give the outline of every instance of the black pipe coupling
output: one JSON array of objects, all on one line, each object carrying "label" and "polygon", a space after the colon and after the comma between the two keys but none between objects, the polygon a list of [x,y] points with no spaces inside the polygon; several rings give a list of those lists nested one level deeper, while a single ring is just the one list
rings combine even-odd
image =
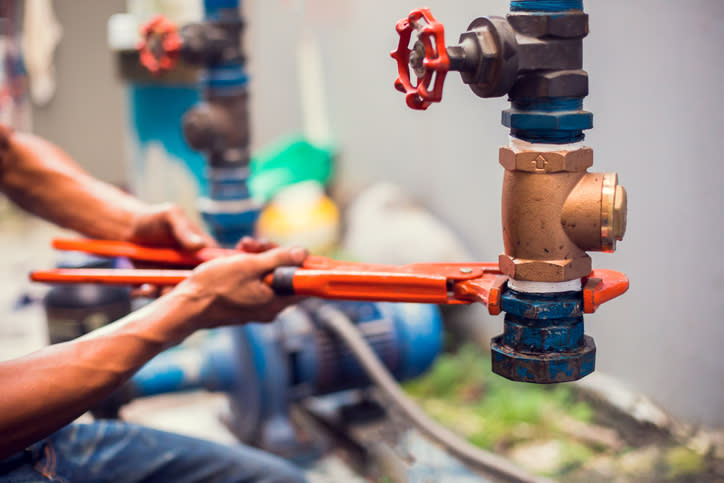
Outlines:
[{"label": "black pipe coupling", "polygon": [[201,65],[218,64],[244,61],[241,37],[243,29],[243,24],[238,18],[218,21],[207,21],[200,23],[192,23],[183,26],[179,32],[182,39],[181,56],[185,62],[195,65]]},{"label": "black pipe coupling", "polygon": [[185,113],[182,120],[183,133],[186,140],[193,149],[207,154],[209,164],[213,166],[223,166],[246,165],[249,161],[249,148],[250,132],[248,120],[248,94],[244,91],[231,96],[210,96],[203,102],[198,104]]},{"label": "black pipe coupling", "polygon": [[588,15],[578,10],[545,14],[521,12],[510,13],[507,17],[482,17],[475,19],[460,37],[459,44],[447,48],[451,70],[460,71],[463,82],[469,85],[475,94],[481,97],[498,97],[509,93],[512,98],[568,97],[584,98],[588,93],[588,74],[582,70],[582,40],[588,33]]}]

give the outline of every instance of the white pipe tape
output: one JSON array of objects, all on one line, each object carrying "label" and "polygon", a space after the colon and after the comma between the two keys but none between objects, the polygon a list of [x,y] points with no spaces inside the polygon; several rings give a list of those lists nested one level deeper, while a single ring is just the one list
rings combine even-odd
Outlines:
[{"label": "white pipe tape", "polygon": [[515,152],[528,151],[550,152],[559,151],[571,151],[583,148],[585,145],[582,141],[573,143],[563,144],[547,144],[531,143],[509,135],[509,145]]},{"label": "white pipe tape", "polygon": [[243,213],[260,209],[263,204],[252,198],[241,200],[214,200],[207,198],[202,198],[198,200],[197,205],[199,210],[204,213],[219,214],[230,214]]},{"label": "white pipe tape", "polygon": [[519,292],[530,293],[554,293],[574,291],[582,292],[582,280],[578,279],[564,282],[547,282],[525,281],[521,281],[510,279],[508,281],[508,287]]}]

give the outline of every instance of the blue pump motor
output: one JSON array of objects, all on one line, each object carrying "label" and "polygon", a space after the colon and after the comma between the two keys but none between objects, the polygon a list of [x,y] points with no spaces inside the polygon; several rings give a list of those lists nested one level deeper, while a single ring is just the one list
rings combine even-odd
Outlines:
[{"label": "blue pump motor", "polygon": [[[129,396],[136,397],[186,390],[203,389],[228,393],[231,413],[228,426],[241,440],[279,454],[294,455],[298,449],[296,430],[290,422],[290,404],[308,397],[321,396],[368,387],[370,382],[357,360],[342,342],[322,326],[317,311],[323,302],[313,299],[284,311],[273,324],[249,324],[228,330],[212,332],[200,352],[188,349],[176,349],[159,355],[131,379]],[[435,305],[327,301],[354,322],[370,346],[397,380],[402,381],[416,377],[428,369],[440,351],[442,342],[442,325],[439,310]]]}]

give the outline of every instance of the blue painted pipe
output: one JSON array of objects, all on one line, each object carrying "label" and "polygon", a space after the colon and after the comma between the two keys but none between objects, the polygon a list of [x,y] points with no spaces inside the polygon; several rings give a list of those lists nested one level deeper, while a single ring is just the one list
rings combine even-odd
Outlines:
[{"label": "blue painted pipe", "polygon": [[201,202],[200,210],[203,218],[214,237],[222,246],[234,246],[243,236],[254,236],[256,222],[259,216],[261,208],[251,197],[248,186],[249,172],[248,167],[226,168],[220,168],[208,167],[206,174],[209,198]]},{"label": "blue painted pipe", "polygon": [[583,10],[583,0],[512,0],[510,8],[512,12],[536,12],[540,13],[559,12],[573,10]]},{"label": "blue painted pipe", "polygon": [[[202,74],[202,85],[215,95],[233,94],[238,93],[239,89],[244,89],[250,80],[244,69],[244,64],[242,60],[207,64],[205,71]],[[241,22],[239,9],[241,2],[237,0],[204,0],[204,20],[211,22]]]},{"label": "blue painted pipe", "polygon": [[205,340],[201,349],[181,347],[166,351],[152,360],[133,376],[130,382],[130,394],[133,398],[196,390],[221,391],[230,391],[240,379],[242,367],[237,363],[230,339],[222,333],[213,333]]},{"label": "blue painted pipe", "polygon": [[[214,238],[223,246],[234,246],[243,236],[254,236],[256,222],[260,213],[260,207],[252,199],[248,187],[249,171],[247,166],[236,166],[229,168],[212,166],[209,162],[206,174],[206,182],[208,198],[202,201],[200,208],[202,216]],[[249,77],[244,68],[243,59],[206,64],[201,76],[201,87],[205,97],[214,97],[237,96],[246,92]],[[240,0],[204,0],[204,19],[210,22],[219,22],[240,23]]]},{"label": "blue painted pipe", "polygon": [[217,21],[227,17],[239,16],[238,12],[241,5],[241,0],[204,0],[203,4],[204,12],[204,19],[211,21]]}]

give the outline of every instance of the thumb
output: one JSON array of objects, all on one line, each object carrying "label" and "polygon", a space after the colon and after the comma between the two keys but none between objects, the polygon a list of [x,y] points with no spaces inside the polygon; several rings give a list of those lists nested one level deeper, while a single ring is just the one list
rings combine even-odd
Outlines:
[{"label": "thumb", "polygon": [[10,127],[0,123],[0,149],[7,149],[10,143],[10,138],[13,132]]},{"label": "thumb", "polygon": [[167,213],[167,222],[172,233],[177,242],[183,249],[187,250],[194,251],[209,245],[208,241],[200,234],[198,229],[194,226],[192,222],[185,217],[180,210],[170,209]]},{"label": "thumb", "polygon": [[290,248],[275,248],[256,255],[259,270],[263,273],[271,272],[276,268],[280,266],[301,265],[308,255],[308,252],[304,249],[297,247],[292,247]]}]

